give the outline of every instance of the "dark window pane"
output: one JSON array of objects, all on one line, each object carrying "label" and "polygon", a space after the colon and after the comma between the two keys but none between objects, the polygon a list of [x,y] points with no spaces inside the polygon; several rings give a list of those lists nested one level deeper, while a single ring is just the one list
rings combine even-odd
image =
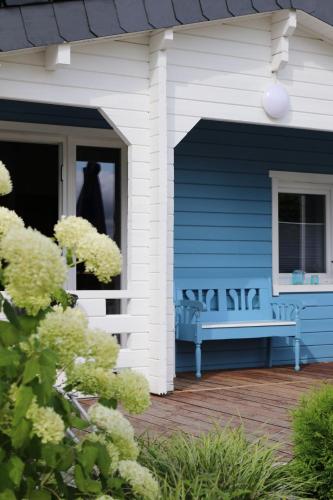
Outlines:
[{"label": "dark window pane", "polygon": [[53,236],[53,229],[58,219],[58,204],[59,162],[58,157],[59,151],[57,145],[14,142],[8,142],[0,141],[0,159],[4,162],[10,173],[13,183],[13,192],[6,196],[0,197],[0,204],[16,212],[24,221],[26,226],[30,226],[40,231],[47,236]]},{"label": "dark window pane", "polygon": [[325,196],[308,194],[279,193],[279,263],[280,273],[290,273],[298,269],[308,273],[326,273],[326,254],[325,250],[326,244],[326,227]]},{"label": "dark window pane", "polygon": [[[116,149],[95,147],[79,146],[76,152],[77,215],[86,219],[94,225],[100,233],[108,234],[120,247],[120,236],[121,232],[120,223],[120,150]],[[83,265],[77,265],[77,289],[93,290],[104,289],[119,289],[119,278],[114,278],[111,283],[105,285],[100,283],[93,275],[85,273]]]}]

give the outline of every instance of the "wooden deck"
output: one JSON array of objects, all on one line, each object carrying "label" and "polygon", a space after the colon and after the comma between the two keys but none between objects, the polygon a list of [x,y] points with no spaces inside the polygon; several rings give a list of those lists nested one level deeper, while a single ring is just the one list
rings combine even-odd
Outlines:
[{"label": "wooden deck", "polygon": [[281,455],[286,459],[291,458],[291,439],[289,411],[296,406],[301,396],[317,385],[324,381],[333,382],[333,363],[315,364],[303,367],[301,372],[297,373],[290,367],[281,367],[269,369],[251,369],[232,371],[222,371],[205,373],[200,381],[196,381],[194,375],[189,373],[180,374],[176,379],[175,391],[165,396],[152,396],[152,407],[145,414],[129,418],[138,433],[147,432],[152,435],[161,434],[168,434],[178,429],[196,435],[209,430],[214,423],[238,425],[243,424],[250,439],[263,435],[268,435],[271,441],[280,445]]}]

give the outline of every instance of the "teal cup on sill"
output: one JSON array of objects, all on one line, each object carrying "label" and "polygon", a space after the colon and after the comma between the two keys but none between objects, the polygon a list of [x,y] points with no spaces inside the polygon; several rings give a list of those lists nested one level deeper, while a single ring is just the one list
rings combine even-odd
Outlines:
[{"label": "teal cup on sill", "polygon": [[311,278],[311,282],[310,280],[311,285],[319,285],[319,276],[317,275],[312,275]]},{"label": "teal cup on sill", "polygon": [[302,285],[304,284],[305,276],[305,272],[301,270],[294,270],[292,274],[292,284],[295,285]]}]

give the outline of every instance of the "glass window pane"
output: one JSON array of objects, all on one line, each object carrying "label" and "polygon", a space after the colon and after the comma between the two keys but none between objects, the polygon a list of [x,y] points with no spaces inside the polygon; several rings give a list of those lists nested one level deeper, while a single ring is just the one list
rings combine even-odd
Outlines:
[{"label": "glass window pane", "polygon": [[300,194],[288,193],[279,193],[279,263],[280,273],[291,273],[295,270],[299,269],[308,273],[326,273],[326,212],[325,195]]},{"label": "glass window pane", "polygon": [[[120,150],[108,148],[89,147],[85,146],[77,147],[76,167],[77,215],[86,219],[97,228],[98,232],[108,234],[120,246],[120,156]],[[93,275],[84,273],[84,267],[80,265],[77,268],[77,289],[83,289],[90,290],[119,288],[119,279],[113,279],[111,283],[107,284],[100,284]]]},{"label": "glass window pane", "polygon": [[54,233],[53,228],[58,220],[59,212],[58,198],[59,194],[59,145],[0,141],[1,159],[9,170],[13,183],[13,191],[8,195],[0,197],[0,204],[16,212],[24,221],[26,226],[30,226],[38,230],[47,236],[52,237]]}]

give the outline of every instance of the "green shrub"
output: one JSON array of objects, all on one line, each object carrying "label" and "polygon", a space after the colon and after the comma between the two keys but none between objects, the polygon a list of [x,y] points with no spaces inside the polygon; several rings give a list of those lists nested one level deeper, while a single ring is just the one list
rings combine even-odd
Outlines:
[{"label": "green shrub", "polygon": [[[68,268],[79,262],[84,264],[86,272],[92,273],[102,282],[108,282],[121,271],[121,255],[116,245],[108,236],[100,234],[87,220],[72,216],[63,218],[55,227],[55,240],[51,240],[35,230],[25,227],[23,221],[12,211],[0,205],[0,289],[4,288],[6,294],[0,293],[0,311],[6,318],[0,321],[0,500],[110,499],[137,499],[154,500],[159,497],[158,485],[151,473],[136,462],[139,451],[132,426],[117,408],[118,401],[129,413],[140,413],[149,406],[149,387],[144,377],[138,373],[123,371],[116,375],[114,371],[119,349],[116,339],[106,332],[89,328],[88,319],[82,310],[74,307],[76,297],[69,297],[63,288]],[[83,395],[96,396],[100,402],[92,404],[87,413],[70,404],[69,391],[79,391]],[[10,193],[12,186],[8,171],[0,161],[0,196]],[[80,440],[73,432],[73,428],[91,430],[82,435]]]},{"label": "green shrub", "polygon": [[152,470],[159,479],[162,486],[162,498],[170,500],[196,500],[200,499],[213,500],[242,500],[274,498],[278,499],[287,498],[295,498],[294,493],[300,493],[300,487],[291,484],[287,467],[283,465],[277,465],[277,459],[275,450],[267,445],[266,440],[259,440],[253,443],[247,441],[242,428],[237,429],[227,428],[221,429],[217,427],[209,433],[196,438],[183,433],[178,433],[168,438],[157,438],[153,440],[143,437],[139,461],[144,465]]},{"label": "green shrub", "polygon": [[326,384],[321,387],[314,390],[308,395],[303,398],[299,406],[293,413],[293,437],[295,458],[291,464],[291,470],[295,476],[300,478],[308,483],[308,493],[312,498],[323,499],[333,499],[333,385]]}]

